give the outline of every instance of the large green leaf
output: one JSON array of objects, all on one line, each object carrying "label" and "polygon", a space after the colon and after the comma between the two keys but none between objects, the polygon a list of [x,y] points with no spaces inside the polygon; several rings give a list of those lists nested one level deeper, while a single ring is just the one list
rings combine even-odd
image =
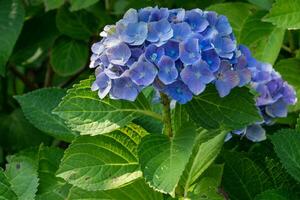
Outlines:
[{"label": "large green leaf", "polygon": [[90,36],[95,34],[97,31],[99,24],[96,19],[92,14],[87,12],[88,11],[83,10],[75,12],[70,12],[68,8],[65,6],[58,10],[58,12],[56,16],[56,21],[57,27],[61,33],[65,34],[66,35],[75,39],[85,39],[83,40],[89,39]]},{"label": "large green leaf", "polygon": [[69,190],[71,186],[64,181],[64,180],[60,178],[55,176],[55,174],[59,166],[61,160],[63,156],[63,150],[58,148],[41,146],[39,152],[39,170],[38,168],[39,177],[40,181],[39,182],[38,191],[35,199],[38,200],[65,200],[68,194]]},{"label": "large green leaf", "polygon": [[37,191],[39,178],[38,180],[38,159],[36,151],[35,150],[37,149],[31,149],[33,150],[28,150],[24,152],[19,153],[12,156],[8,157],[8,163],[6,167],[5,173],[11,185],[12,190],[17,194],[18,198],[18,200],[31,200],[35,198],[35,194]]},{"label": "large green leaf", "polygon": [[240,43],[247,45],[250,49],[252,53],[255,58],[261,61],[268,62],[274,64],[280,51],[284,36],[285,30],[281,28],[277,28],[270,23],[266,22],[261,22],[261,18],[267,13],[263,11],[258,11],[253,15],[248,17],[243,26],[240,36]]},{"label": "large green leaf", "polygon": [[81,41],[76,40],[65,37],[61,37],[56,40],[51,53],[50,61],[54,71],[58,74],[62,76],[69,76],[75,74],[83,68],[84,68],[88,60],[88,49],[87,44]]},{"label": "large green leaf", "polygon": [[16,194],[15,193],[11,188],[11,186],[7,178],[2,169],[1,167],[0,169],[0,199],[3,200],[16,200],[18,199]]},{"label": "large green leaf", "polygon": [[[59,33],[58,29],[56,28],[55,17],[55,12],[48,12],[44,14],[37,16],[25,21],[22,31],[18,40],[16,44],[12,55],[10,59],[15,65],[24,65],[30,67],[36,63],[40,66],[40,64],[47,55],[48,57],[49,49],[52,45],[57,37],[58,37]],[[40,31],[33,31],[38,27]]]},{"label": "large green leaf", "polygon": [[293,112],[294,111],[300,110],[300,100],[299,102],[300,96],[300,84],[299,80],[300,72],[300,59],[294,58],[290,58],[288,59],[283,59],[278,62],[275,66],[275,69],[282,75],[283,79],[293,86],[295,88],[298,100],[298,101],[295,106],[291,106],[290,108]]},{"label": "large green leaf", "polygon": [[122,187],[115,189],[103,191],[86,191],[76,187],[73,187],[70,192],[70,194],[67,199],[70,200],[163,200],[163,197],[161,193],[157,192],[152,189],[145,183],[144,179],[141,178],[131,183],[126,184]]},{"label": "large green leaf", "polygon": [[43,1],[45,5],[46,11],[53,10],[51,9],[56,9],[63,5],[65,1],[66,0],[43,0]]},{"label": "large green leaf", "polygon": [[28,122],[20,109],[14,110],[11,114],[7,115],[0,116],[0,145],[9,151],[15,151],[20,150],[24,148],[38,145],[41,143],[47,144],[49,143],[51,138],[49,137],[44,133],[35,128],[35,127]]},{"label": "large green leaf", "polygon": [[226,152],[224,155],[225,162],[225,166],[223,176],[222,185],[224,186],[225,190],[229,195],[230,199],[235,200],[253,200],[256,195],[266,190],[270,186],[269,177],[265,174],[263,170],[258,167],[254,162],[241,153],[233,152]]},{"label": "large green leaf", "polygon": [[53,112],[57,114],[66,121],[69,126],[75,131],[79,131],[82,134],[96,135],[110,132],[124,126],[134,119],[142,115],[147,115],[161,120],[161,116],[151,110],[149,104],[143,95],[141,93],[135,102],[119,100],[115,100],[108,98],[102,100],[98,97],[97,92],[91,92],[91,86],[94,79],[91,78],[80,82],[70,89],[59,105]]},{"label": "large green leaf", "polygon": [[66,94],[65,90],[57,88],[44,88],[46,89],[41,89],[22,95],[16,97],[21,106],[24,113],[27,119],[37,128],[53,136],[58,139],[64,140],[70,142],[74,139],[77,134],[69,129],[65,124],[63,120],[56,115],[52,114],[52,110],[57,106],[62,98]]},{"label": "large green leaf", "polygon": [[92,137],[90,136],[79,136],[66,151],[59,169],[57,173],[57,176],[62,178],[73,185],[86,190],[92,190],[90,191],[113,189],[121,186],[141,176],[141,172],[139,168],[137,153],[137,145],[139,144],[142,137],[147,134],[144,129],[136,125],[132,124],[119,130],[102,135]]},{"label": "large green leaf", "polygon": [[274,134],[271,138],[271,140],[274,146],[274,149],[277,155],[280,159],[282,164],[286,168],[290,175],[292,175],[296,180],[300,182],[300,152],[299,148],[300,144],[300,134],[294,130],[288,129],[283,129]]},{"label": "large green leaf", "polygon": [[4,75],[5,73],[5,67],[6,63],[8,60],[18,37],[21,31],[21,30],[23,23],[25,12],[21,1],[17,0],[0,0],[0,55],[0,75]]},{"label": "large green leaf", "polygon": [[190,196],[192,200],[208,200],[206,199],[213,200],[224,200],[224,197],[223,197],[218,193],[219,187],[221,183],[224,165],[211,165],[205,172],[201,177],[199,181],[196,184]]},{"label": "large green leaf", "polygon": [[180,183],[183,187],[186,195],[190,188],[195,182],[202,174],[212,163],[218,155],[222,148],[225,138],[228,133],[227,131],[218,131],[220,130],[213,131],[209,131],[203,130],[197,134],[199,134],[197,142],[193,150],[193,153],[191,157],[181,178],[181,183]]},{"label": "large green leaf", "polygon": [[219,14],[225,15],[228,19],[233,29],[233,31],[239,43],[240,40],[241,32],[243,28],[245,22],[247,18],[248,17],[253,14],[255,10],[255,6],[252,5],[247,3],[237,2],[229,2],[231,3],[226,3],[214,4],[205,9],[207,10],[211,10],[216,12]]},{"label": "large green leaf", "polygon": [[277,26],[282,28],[289,29],[299,29],[300,27],[300,1],[298,0],[276,0],[276,1],[273,5],[270,11],[263,19],[265,21],[271,22]]},{"label": "large green leaf", "polygon": [[196,124],[204,128],[209,129],[218,129],[221,127],[231,129],[231,130],[243,128],[248,125],[254,122],[260,121],[261,118],[255,105],[254,97],[253,93],[252,95],[247,88],[235,88],[227,97],[221,98],[216,90],[212,85],[205,90],[205,92],[193,98],[193,100],[186,104],[184,106],[190,117]]},{"label": "large green leaf", "polygon": [[143,138],[141,143],[139,147],[139,159],[144,178],[149,184],[157,190],[165,193],[169,193],[174,196],[175,189],[178,183],[188,161],[192,151],[196,136],[196,132],[194,126],[191,124],[186,124],[174,134],[176,135],[172,138],[162,134],[151,134]]},{"label": "large green leaf", "polygon": [[70,0],[71,7],[70,10],[72,11],[76,11],[81,9],[86,8],[98,2],[100,0],[83,0],[85,1],[79,0]]}]

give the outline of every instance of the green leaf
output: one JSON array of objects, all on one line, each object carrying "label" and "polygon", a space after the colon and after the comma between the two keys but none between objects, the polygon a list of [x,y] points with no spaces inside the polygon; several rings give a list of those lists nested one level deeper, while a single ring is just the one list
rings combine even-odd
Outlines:
[{"label": "green leaf", "polygon": [[8,157],[8,163],[6,167],[5,173],[11,185],[12,190],[17,194],[18,198],[18,200],[30,200],[35,198],[35,194],[37,191],[39,178],[38,180],[38,160],[37,155],[35,149],[32,150],[28,150]]},{"label": "green leaf", "polygon": [[276,0],[272,7],[270,11],[263,19],[265,21],[270,22],[274,24],[279,27],[286,29],[299,29],[300,27],[300,1],[296,0]]},{"label": "green leaf", "polygon": [[[293,86],[296,91],[297,97],[299,100],[300,98],[300,84],[299,80],[300,70],[300,59],[294,58],[289,58],[287,59],[283,59],[278,62],[275,66],[275,69],[282,75],[283,79]],[[298,101],[295,106],[291,106],[290,109],[291,111],[295,111],[300,110],[300,101]]]},{"label": "green leaf", "polygon": [[289,200],[294,199],[296,198],[291,198],[291,196],[288,191],[278,190],[268,190],[256,196],[254,200]]},{"label": "green leaf", "polygon": [[222,185],[224,186],[225,190],[229,195],[230,199],[235,200],[253,200],[256,195],[266,190],[270,185],[269,179],[265,173],[251,160],[242,153],[232,152],[226,152],[224,155],[225,162],[225,166],[223,176]]},{"label": "green leaf", "polygon": [[270,23],[261,21],[262,17],[267,13],[263,11],[258,11],[253,15],[247,18],[245,22],[242,30],[240,36],[240,43],[241,43],[249,47],[254,57],[259,60],[264,62],[268,62],[274,64],[280,51],[284,36],[285,30],[281,28],[277,28]]},{"label": "green leaf", "polygon": [[18,199],[17,196],[11,188],[11,186],[7,178],[2,169],[1,167],[0,170],[0,199],[3,200],[16,200]]},{"label": "green leaf", "polygon": [[186,195],[190,188],[197,180],[203,173],[212,163],[218,155],[222,148],[225,138],[229,131],[218,131],[220,130],[213,131],[209,131],[203,130],[197,134],[199,135],[191,157],[182,176],[181,180],[181,184],[184,189]]},{"label": "green leaf", "polygon": [[38,171],[39,175],[39,180],[40,178],[39,185],[37,195],[35,199],[38,200],[65,200],[69,192],[69,190],[71,186],[64,181],[64,180],[60,178],[55,176],[55,174],[58,168],[64,152],[60,149],[58,148],[41,146],[39,152],[39,167]]},{"label": "green leaf", "polygon": [[[48,55],[49,49],[52,45],[57,37],[58,37],[59,33],[58,29],[56,27],[55,16],[56,12],[48,12],[44,14],[34,17],[25,21],[22,31],[18,40],[16,44],[12,55],[10,59],[15,65],[24,65],[32,68],[32,65],[36,63],[39,67],[44,58]],[[35,27],[39,27],[39,31],[32,31],[37,28]]]},{"label": "green leaf", "polygon": [[224,196],[223,198],[218,192],[219,187],[221,183],[224,165],[211,165],[205,172],[201,177],[199,181],[200,182],[197,182],[193,190],[191,199],[204,200],[208,200],[206,199],[213,200],[224,200]]},{"label": "green leaf", "polygon": [[185,124],[181,129],[176,132],[174,138],[169,138],[168,136],[160,134],[151,134],[143,138],[138,151],[140,164],[142,169],[145,180],[153,187],[157,190],[165,193],[169,193],[174,196],[175,189],[183,172],[191,154],[196,136],[196,132],[194,126],[191,124]]},{"label": "green leaf", "polygon": [[21,31],[24,19],[25,12],[21,1],[17,0],[0,0],[0,36],[1,34],[0,41],[0,75],[4,75],[5,73],[5,67],[8,60],[18,37]]},{"label": "green leaf", "polygon": [[40,89],[26,94],[15,97],[20,104],[25,115],[28,120],[37,128],[41,130],[58,139],[70,142],[74,139],[77,134],[69,129],[65,124],[63,120],[56,115],[52,114],[52,110],[57,106],[62,98],[66,94],[65,90],[57,88],[43,88],[45,89]]},{"label": "green leaf", "polygon": [[60,7],[64,4],[65,0],[43,0],[46,10],[47,11],[59,8]]},{"label": "green leaf", "polygon": [[272,6],[272,2],[273,4],[274,0],[247,0],[250,2],[255,5],[256,5],[261,8],[267,10],[269,10]]},{"label": "green leaf", "polygon": [[98,2],[100,0],[84,0],[86,1],[78,0],[70,0],[71,7],[70,10],[72,11],[76,11],[81,9],[86,8]]},{"label": "green leaf", "polygon": [[58,10],[58,12],[56,16],[56,21],[57,27],[61,33],[65,34],[66,35],[75,39],[81,39],[85,40],[89,39],[90,36],[95,35],[99,27],[99,23],[98,23],[96,18],[90,13],[84,10],[79,11],[75,12],[70,12],[68,8],[65,6]]},{"label": "green leaf", "polygon": [[67,94],[59,105],[53,112],[65,120],[67,124],[75,131],[79,131],[83,135],[96,135],[110,132],[126,125],[134,119],[142,115],[147,115],[155,118],[161,120],[161,116],[151,110],[150,106],[144,96],[141,93],[135,102],[120,100],[115,100],[107,98],[101,100],[96,93],[91,91],[91,86],[94,79],[90,78],[75,85],[72,89],[68,90]]},{"label": "green leaf", "polygon": [[76,187],[71,188],[70,195],[69,194],[68,200],[163,200],[163,198],[162,194],[157,192],[153,190],[145,183],[144,179],[141,178],[137,180],[122,187],[115,189],[111,190],[99,191],[86,191]]},{"label": "green leaf", "polygon": [[229,2],[231,3],[226,3],[214,4],[205,9],[217,12],[219,14],[225,15],[228,19],[233,29],[233,31],[236,37],[238,42],[240,41],[241,32],[243,28],[245,22],[247,18],[248,17],[253,14],[256,8],[252,5],[247,3],[235,2]]},{"label": "green leaf", "polygon": [[73,75],[80,71],[80,70],[84,68],[88,60],[88,49],[87,44],[81,41],[76,40],[65,37],[61,37],[56,40],[51,53],[50,61],[54,71],[58,74],[62,76],[68,76]]},{"label": "green leaf", "polygon": [[247,88],[236,88],[232,90],[228,96],[221,98],[216,90],[213,86],[209,86],[205,91],[205,92],[193,98],[193,100],[186,104],[184,106],[186,110],[190,117],[197,125],[207,129],[218,129],[221,127],[226,128],[231,130],[243,128],[248,125],[254,122],[261,121],[261,117],[258,112],[256,105],[255,107],[254,95],[250,93]]},{"label": "green leaf", "polygon": [[293,177],[299,182],[300,182],[300,153],[299,149],[300,141],[300,134],[294,130],[288,129],[283,129],[274,134],[271,138],[271,140],[274,146],[274,149],[281,162],[288,172]]},{"label": "green leaf", "polygon": [[21,110],[17,109],[10,114],[8,115],[4,115],[0,117],[0,139],[1,137],[0,143],[4,148],[5,149],[9,151],[16,151],[27,147],[36,146],[40,144],[41,143],[47,144],[49,143],[51,138],[31,125],[25,118]]},{"label": "green leaf", "polygon": [[90,136],[78,136],[66,151],[61,164],[57,173],[57,176],[62,178],[73,185],[89,191],[113,189],[121,186],[142,176],[139,167],[137,153],[137,145],[139,144],[142,137],[147,134],[144,129],[136,125],[132,124],[119,130],[102,135],[92,137]]}]

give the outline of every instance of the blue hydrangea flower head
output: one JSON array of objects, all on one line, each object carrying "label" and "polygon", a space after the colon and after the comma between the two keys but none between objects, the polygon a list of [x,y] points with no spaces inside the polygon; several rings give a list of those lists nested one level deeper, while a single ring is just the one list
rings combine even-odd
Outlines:
[{"label": "blue hydrangea flower head", "polygon": [[243,132],[249,138],[264,138],[260,135],[251,136],[251,130],[260,130],[256,127],[272,122],[273,118],[285,116],[287,112],[287,106],[295,103],[296,98],[294,89],[283,80],[270,64],[263,63],[253,58],[249,49],[243,45],[238,46],[231,26],[226,16],[220,15],[214,12],[197,9],[187,10],[181,8],[171,9],[155,7],[147,7],[138,10],[129,9],[115,25],[106,25],[100,35],[102,39],[91,46],[90,68],[94,68],[96,79],[91,87],[92,91],[98,91],[99,98],[109,97],[115,99],[134,101],[144,88],[153,86],[157,92],[165,93],[170,99],[182,104],[186,103],[192,99],[194,95],[198,95],[204,92],[207,84],[214,84],[220,96],[225,97],[236,87],[251,86],[259,94],[256,100],[256,104],[264,118],[264,122],[260,122],[255,126],[247,128]]}]

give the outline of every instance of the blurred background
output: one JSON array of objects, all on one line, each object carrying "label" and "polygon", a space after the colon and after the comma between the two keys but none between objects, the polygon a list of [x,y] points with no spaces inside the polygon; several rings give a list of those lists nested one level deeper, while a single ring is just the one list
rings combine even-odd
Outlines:
[{"label": "blurred background", "polygon": [[[88,68],[91,44],[101,39],[99,34],[105,25],[115,23],[124,13],[128,8],[140,8],[150,6],[155,6],[173,8],[183,8],[187,9],[198,8],[215,11],[228,17],[234,30],[235,35],[239,43],[249,46],[256,58],[273,64],[278,71],[282,73],[283,77],[299,91],[300,61],[299,43],[300,35],[299,30],[289,30],[275,26],[265,21],[264,17],[272,6],[273,0],[242,0],[238,1],[216,0],[80,0],[0,0],[0,118],[0,165],[4,167],[6,155],[14,153],[22,149],[42,143],[46,145],[66,145],[31,125],[24,116],[22,111],[14,96],[23,94],[39,88],[48,87],[54,87],[69,88],[76,82],[91,75],[93,71]],[[288,118],[280,120],[272,129],[276,129],[276,126],[287,127],[294,127],[296,123],[296,118],[299,114],[300,105],[299,103],[290,110]],[[261,150],[258,143],[257,145],[243,139],[236,148],[249,148]],[[226,144],[228,146],[237,144],[233,140]]]}]

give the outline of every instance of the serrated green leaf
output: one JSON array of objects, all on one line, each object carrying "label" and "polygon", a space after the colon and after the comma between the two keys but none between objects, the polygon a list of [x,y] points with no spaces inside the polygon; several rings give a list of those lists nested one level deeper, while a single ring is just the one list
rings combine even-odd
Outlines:
[{"label": "serrated green leaf", "polygon": [[134,119],[142,115],[146,115],[161,120],[161,116],[151,110],[150,105],[141,93],[135,102],[120,100],[115,100],[108,98],[102,100],[98,97],[97,92],[91,92],[91,86],[94,79],[90,78],[75,85],[72,89],[68,90],[67,94],[59,105],[53,112],[65,120],[67,124],[75,131],[79,131],[83,135],[96,135],[110,132],[124,126]]},{"label": "serrated green leaf", "polygon": [[37,128],[55,137],[55,138],[70,142],[77,136],[77,133],[71,131],[65,124],[63,120],[56,115],[52,114],[52,110],[58,105],[63,96],[65,96],[66,92],[65,90],[57,88],[43,88],[45,89],[40,89],[26,94],[15,97],[19,103],[27,119]]},{"label": "serrated green leaf", "polygon": [[3,200],[16,200],[18,199],[16,194],[15,193],[11,188],[11,186],[7,178],[2,169],[1,167],[0,169],[0,199]]},{"label": "serrated green leaf", "polygon": [[52,66],[54,71],[58,74],[62,76],[69,76],[75,74],[83,68],[84,68],[88,60],[88,49],[87,44],[81,41],[76,40],[65,37],[61,37],[56,40],[51,53],[50,60]]},{"label": "serrated green leaf", "polygon": [[[49,53],[49,49],[52,45],[57,37],[59,36],[59,32],[56,27],[55,20],[55,12],[48,12],[44,14],[37,16],[25,21],[22,31],[18,39],[11,57],[10,60],[12,62],[16,65],[20,65],[27,66],[32,68],[35,63],[40,66],[41,63]],[[39,27],[39,31],[31,31],[37,28],[35,27]]]},{"label": "serrated green leaf", "polygon": [[113,189],[121,186],[140,177],[141,173],[139,167],[137,155],[137,147],[142,137],[148,133],[138,125],[130,124],[122,129],[102,135],[92,137],[90,136],[78,136],[65,153],[58,171],[57,176],[62,178],[73,185],[89,191]]},{"label": "serrated green leaf", "polygon": [[61,160],[63,156],[63,150],[58,148],[41,146],[39,152],[39,167],[38,171],[40,180],[39,183],[37,195],[35,199],[38,200],[65,200],[67,197],[71,186],[64,181],[64,180],[60,178],[55,176],[55,174],[59,166]]},{"label": "serrated green leaf", "polygon": [[164,193],[168,193],[174,196],[175,189],[184,170],[187,163],[192,152],[193,146],[195,141],[196,135],[195,127],[191,124],[186,124],[174,134],[176,135],[172,138],[169,138],[168,136],[160,134],[151,134],[143,138],[138,151],[139,156],[139,160],[144,177],[146,181],[153,187],[157,190]]},{"label": "serrated green leaf", "polygon": [[[283,59],[278,62],[275,66],[275,69],[282,75],[283,79],[293,86],[296,91],[297,96],[298,100],[300,99],[300,84],[299,80],[300,72],[300,59],[294,58],[289,58],[287,59]],[[298,101],[296,104],[296,105],[290,107],[291,112],[292,111],[295,111],[300,110],[300,101]]]},{"label": "serrated green leaf", "polygon": [[35,150],[30,150],[13,155],[8,158],[8,163],[6,167],[5,173],[11,185],[12,190],[17,194],[18,198],[18,200],[33,200],[37,191],[39,178],[38,180],[38,159],[36,151]]},{"label": "serrated green leaf", "polygon": [[71,7],[70,8],[71,11],[76,11],[81,9],[86,8],[98,2],[100,0],[83,0],[85,1],[79,0],[70,0]]},{"label": "serrated green leaf", "polygon": [[26,120],[21,110],[17,109],[8,115],[4,115],[0,117],[0,139],[1,137],[0,143],[4,149],[11,151],[15,151],[23,149],[27,147],[36,146],[42,143],[49,144],[51,138],[46,135],[46,134],[42,132],[37,129]]},{"label": "serrated green leaf", "polygon": [[296,198],[291,198],[291,196],[288,191],[280,190],[268,190],[256,196],[254,200],[291,200]]},{"label": "serrated green leaf", "polygon": [[209,86],[205,91],[205,92],[193,98],[193,100],[188,103],[184,105],[184,107],[192,120],[199,126],[208,129],[218,129],[221,127],[226,128],[231,130],[243,128],[248,125],[258,121],[261,121],[261,117],[258,112],[256,105],[255,107],[254,95],[250,93],[247,88],[236,88],[232,90],[228,96],[221,98],[216,90],[213,86]]},{"label": "serrated green leaf", "polygon": [[186,195],[190,188],[195,182],[202,174],[212,163],[218,155],[222,148],[225,138],[228,133],[227,131],[210,131],[202,130],[198,136],[197,143],[193,149],[193,153],[191,157],[181,178],[181,184],[184,189]]},{"label": "serrated green leaf", "polygon": [[43,0],[45,7],[46,11],[47,11],[59,8],[60,7],[64,4],[65,0]]},{"label": "serrated green leaf", "polygon": [[271,140],[274,146],[274,149],[281,162],[291,176],[295,178],[299,183],[300,181],[300,153],[299,149],[300,143],[300,134],[294,130],[290,129],[283,129],[275,133],[271,138]]},{"label": "serrated green leaf", "polygon": [[226,152],[223,156],[225,160],[225,166],[223,176],[222,183],[231,200],[253,200],[256,195],[264,191],[270,187],[269,177],[265,174],[263,170],[259,168],[256,164],[242,153],[234,152]]},{"label": "serrated green leaf", "polygon": [[8,60],[18,37],[21,31],[24,19],[25,14],[23,6],[21,1],[17,0],[0,0],[0,36],[1,34],[0,41],[0,75],[4,75],[6,70],[5,67]]},{"label": "serrated green leaf", "polygon": [[218,191],[222,179],[223,169],[224,165],[211,165],[205,172],[201,177],[199,181],[196,184],[192,192],[191,196],[191,200],[208,200],[206,199],[213,200],[224,200],[224,197],[219,194]]},{"label": "serrated green leaf", "polygon": [[99,23],[98,23],[96,18],[90,13],[84,10],[79,11],[75,12],[70,12],[68,8],[65,6],[58,10],[56,17],[56,21],[57,27],[61,33],[65,34],[66,35],[75,39],[85,40],[89,39],[90,36],[94,35],[97,31],[99,27]]},{"label": "serrated green leaf", "polygon": [[287,29],[299,29],[300,27],[300,1],[298,0],[276,0],[272,7],[270,11],[263,19],[265,21],[270,22],[274,24],[279,27]]},{"label": "serrated green leaf", "polygon": [[261,61],[270,63],[274,64],[280,51],[284,36],[285,30],[281,28],[277,28],[270,23],[261,21],[262,17],[267,13],[263,11],[259,11],[250,16],[247,18],[243,26],[240,36],[240,43],[245,45],[249,47],[252,53],[255,58]]},{"label": "serrated green leaf", "polygon": [[152,189],[145,183],[144,179],[141,178],[137,180],[122,187],[116,189],[103,191],[94,191],[94,192],[82,190],[82,189],[74,187],[71,189],[70,194],[67,199],[70,200],[163,200],[163,198],[162,194],[157,192]]},{"label": "serrated green leaf", "polygon": [[219,14],[225,15],[228,19],[233,29],[233,31],[236,37],[238,42],[240,42],[241,31],[242,31],[245,22],[247,18],[248,17],[253,14],[253,12],[257,9],[252,5],[247,3],[237,2],[229,2],[231,3],[226,3],[214,4],[205,9],[217,12]]}]

